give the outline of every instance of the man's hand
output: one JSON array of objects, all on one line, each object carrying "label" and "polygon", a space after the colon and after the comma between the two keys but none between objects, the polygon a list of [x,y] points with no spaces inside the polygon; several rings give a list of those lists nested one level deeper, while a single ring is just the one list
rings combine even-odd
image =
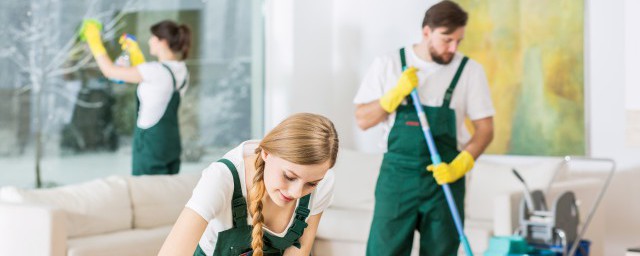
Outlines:
[{"label": "man's hand", "polygon": [[433,175],[439,185],[445,184],[452,183],[456,181],[462,177],[473,168],[474,162],[473,156],[467,151],[463,151],[449,164],[445,163],[441,163],[437,166],[429,165],[426,170],[433,172]]},{"label": "man's hand", "polygon": [[384,95],[380,98],[379,102],[382,107],[387,113],[391,113],[395,111],[405,97],[411,93],[413,89],[417,87],[418,83],[418,78],[416,74],[417,69],[413,67],[410,67],[403,72],[395,87],[389,91]]}]

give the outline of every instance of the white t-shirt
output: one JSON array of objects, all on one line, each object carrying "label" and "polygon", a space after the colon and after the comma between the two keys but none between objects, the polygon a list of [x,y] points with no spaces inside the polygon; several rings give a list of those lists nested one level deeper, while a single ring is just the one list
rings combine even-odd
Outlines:
[{"label": "white t-shirt", "polygon": [[[137,94],[140,100],[140,105],[138,114],[137,125],[139,128],[146,129],[151,127],[157,123],[163,116],[170,100],[174,90],[171,75],[167,69],[159,62],[148,62],[136,66],[142,78],[142,82],[137,86]],[[184,61],[166,61],[164,62],[172,71],[176,80],[176,87],[180,87],[187,77],[187,69]],[[188,86],[188,82],[180,91],[180,95],[184,96]]]},{"label": "white t-shirt", "polygon": [[[490,95],[487,78],[481,65],[473,60],[469,59],[460,77],[457,85],[452,95],[450,106],[456,112],[456,123],[458,150],[462,150],[471,137],[464,123],[465,115],[472,120],[476,120],[493,116],[495,112]],[[420,100],[423,105],[435,107],[443,105],[445,93],[451,82],[464,56],[460,53],[456,53],[452,62],[446,65],[441,65],[434,62],[428,62],[418,58],[414,51],[412,46],[405,47],[406,63],[407,67],[413,66],[418,69],[417,75],[419,79],[418,90]],[[354,99],[354,104],[364,104],[377,100],[396,85],[401,73],[401,63],[398,49],[395,52],[376,58],[366,74]],[[389,134],[396,117],[394,112],[382,123],[385,134],[380,146],[386,151]],[[407,105],[406,99],[402,104]]]},{"label": "white t-shirt", "polygon": [[[219,232],[233,228],[231,204],[234,186],[233,177],[227,166],[219,162],[214,162],[203,171],[201,178],[193,191],[191,199],[187,202],[186,206],[194,211],[208,221],[208,225],[199,242],[200,246],[206,255],[212,255],[215,248]],[[333,197],[334,175],[332,170],[329,170],[323,179],[312,193],[309,204],[310,216],[322,213],[329,205]],[[227,159],[233,163],[238,171],[243,197],[247,198],[247,192],[245,178],[244,157],[253,154],[258,145],[259,141],[246,141],[226,154],[223,158]],[[294,213],[284,232],[280,233],[276,233],[271,231],[265,227],[264,230],[278,237],[284,237],[288,229],[292,225],[295,215]],[[247,223],[251,223],[251,216],[248,212]]]}]

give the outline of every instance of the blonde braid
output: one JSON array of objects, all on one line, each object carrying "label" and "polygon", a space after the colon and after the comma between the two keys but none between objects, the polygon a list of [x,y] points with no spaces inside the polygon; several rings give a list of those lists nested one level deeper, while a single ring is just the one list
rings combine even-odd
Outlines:
[{"label": "blonde braid", "polygon": [[253,181],[253,185],[250,192],[250,210],[252,217],[252,239],[251,246],[253,251],[253,255],[258,256],[263,256],[263,231],[264,217],[262,213],[263,204],[262,199],[264,196],[266,191],[263,178],[265,163],[261,156],[261,147],[256,149],[257,156],[255,164],[256,172]]}]

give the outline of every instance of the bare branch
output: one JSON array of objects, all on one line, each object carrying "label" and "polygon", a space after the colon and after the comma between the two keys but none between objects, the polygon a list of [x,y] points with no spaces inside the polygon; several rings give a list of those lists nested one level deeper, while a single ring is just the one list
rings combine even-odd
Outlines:
[{"label": "bare branch", "polygon": [[90,15],[94,13],[94,11],[96,8],[97,0],[92,0],[90,3],[88,8],[83,17],[83,20],[89,18],[93,18]]},{"label": "bare branch", "polygon": [[70,67],[58,69],[52,71],[47,74],[47,77],[54,77],[60,75],[68,74],[77,71],[86,66],[87,63],[93,59],[93,55],[86,55],[82,60]]},{"label": "bare branch", "polygon": [[67,41],[67,42],[59,52],[52,58],[52,62],[44,69],[46,70],[50,70],[64,63],[64,58],[62,58],[66,55],[71,55],[75,53],[73,50],[76,42],[76,38],[72,36],[72,38]]},{"label": "bare branch", "polygon": [[58,68],[62,65],[67,61],[73,61],[77,62],[80,61],[85,58],[92,56],[90,52],[84,49],[87,47],[83,44],[75,44],[74,47],[69,50],[68,51],[67,56],[69,56],[69,59],[61,58],[57,59],[49,65],[50,69],[48,66],[47,72],[51,72]]},{"label": "bare branch", "polygon": [[86,108],[99,108],[103,106],[105,102],[90,102],[82,100],[78,98],[74,95],[70,95],[62,90],[53,90],[45,89],[47,90],[43,90],[43,92],[53,93],[63,97],[65,99],[71,102],[75,102],[76,104],[77,105]]},{"label": "bare branch", "polygon": [[123,22],[121,23],[117,23],[119,24],[104,33],[104,37],[106,40],[110,40],[116,37],[116,32],[125,27],[127,25]]},{"label": "bare branch", "polygon": [[13,46],[0,50],[0,58],[10,57],[11,55],[16,53],[17,52],[15,47]]},{"label": "bare branch", "polygon": [[133,0],[131,1],[127,1],[123,7],[117,14],[116,16],[107,23],[105,25],[105,29],[109,29],[114,27],[115,25],[121,21],[124,16],[125,15],[131,12],[135,11],[139,9],[139,1],[137,0]]}]

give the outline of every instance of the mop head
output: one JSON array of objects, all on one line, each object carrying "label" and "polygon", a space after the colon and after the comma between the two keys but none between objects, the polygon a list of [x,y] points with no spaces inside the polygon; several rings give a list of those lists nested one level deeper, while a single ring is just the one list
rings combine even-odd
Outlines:
[{"label": "mop head", "polygon": [[98,29],[100,32],[102,29],[102,23],[95,19],[85,19],[82,24],[78,32],[78,35],[81,41],[86,41],[86,39],[84,35],[85,30],[89,24],[94,24]]}]

